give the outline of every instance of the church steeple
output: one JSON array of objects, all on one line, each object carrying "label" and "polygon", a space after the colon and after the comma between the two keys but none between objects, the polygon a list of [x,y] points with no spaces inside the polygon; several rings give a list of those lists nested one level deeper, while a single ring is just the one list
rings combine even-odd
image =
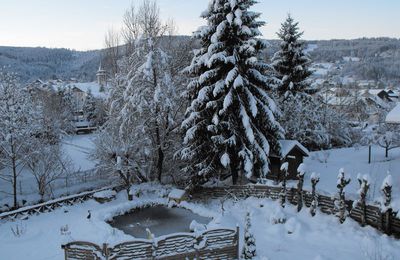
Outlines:
[{"label": "church steeple", "polygon": [[102,87],[100,88],[104,88],[105,85],[107,85],[107,72],[102,68],[102,64],[100,61],[99,68],[96,74],[97,78],[97,80],[98,84]]}]

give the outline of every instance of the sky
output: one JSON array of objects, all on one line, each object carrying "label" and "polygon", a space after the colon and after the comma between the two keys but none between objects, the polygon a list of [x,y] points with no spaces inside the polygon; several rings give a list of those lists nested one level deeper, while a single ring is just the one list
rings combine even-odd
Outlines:
[{"label": "sky", "polygon": [[[104,45],[104,35],[109,28],[119,29],[122,24],[122,17],[126,9],[132,4],[136,5],[140,4],[141,0],[0,0],[0,46],[54,47],[81,50],[101,49]],[[331,39],[350,39],[364,37],[389,37],[400,38],[400,0],[259,0],[258,4],[254,6],[252,10],[263,13],[261,19],[267,22],[266,26],[261,29],[266,39],[274,39],[281,23],[289,12],[300,24],[301,29],[304,33],[304,39],[310,40]],[[162,18],[166,19],[173,18],[178,28],[178,33],[182,35],[190,35],[199,26],[204,25],[205,21],[199,18],[201,12],[206,9],[209,0],[158,0]]]}]

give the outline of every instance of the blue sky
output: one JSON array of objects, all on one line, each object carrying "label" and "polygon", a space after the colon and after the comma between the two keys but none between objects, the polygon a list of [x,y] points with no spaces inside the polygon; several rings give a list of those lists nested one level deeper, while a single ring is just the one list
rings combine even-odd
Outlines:
[{"label": "blue sky", "polygon": [[[80,50],[98,49],[103,47],[104,34],[109,27],[120,28],[123,14],[131,3],[138,4],[142,0],[0,0],[0,45],[15,46],[31,46],[62,47]],[[262,18],[268,25],[261,29],[266,38],[276,38],[275,33],[289,11],[300,24],[301,28],[305,31],[304,38],[309,39],[327,39],[338,38],[342,39],[385,36],[400,38],[400,0],[259,0],[260,4],[255,5],[254,10],[263,13]],[[188,35],[204,22],[199,17],[200,13],[207,7],[208,0],[158,0],[163,18],[174,18],[179,29],[179,33]]]}]

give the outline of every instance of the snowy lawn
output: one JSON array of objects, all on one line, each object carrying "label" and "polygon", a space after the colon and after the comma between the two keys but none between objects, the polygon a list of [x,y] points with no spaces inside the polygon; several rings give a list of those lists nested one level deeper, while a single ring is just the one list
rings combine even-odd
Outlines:
[{"label": "snowy lawn", "polygon": [[[317,190],[331,194],[337,193],[336,183],[338,174],[340,168],[344,168],[346,177],[351,177],[351,182],[346,188],[346,194],[348,197],[357,198],[357,192],[359,188],[359,184],[356,177],[359,173],[363,175],[367,173],[370,177],[371,184],[368,197],[369,201],[378,201],[381,197],[380,188],[385,177],[390,173],[393,178],[393,207],[400,210],[400,149],[394,149],[389,152],[389,158],[385,158],[385,152],[383,148],[377,147],[372,147],[372,162],[368,165],[368,147],[353,148],[335,149],[322,152],[312,152],[309,158],[304,159],[307,167],[307,173],[305,179],[305,188],[309,190],[311,185],[310,178],[312,172],[316,172],[320,174],[320,181],[317,186]],[[324,162],[324,158],[327,158],[326,163]]]},{"label": "snowy lawn", "polygon": [[[226,201],[224,205],[225,211],[221,212],[221,205],[219,199],[203,203],[183,202],[181,206],[190,210],[199,215],[213,218],[208,227],[222,227],[235,228],[238,223],[242,238],[245,213],[250,210],[252,217],[252,229],[256,239],[258,259],[400,259],[400,241],[382,234],[370,227],[363,228],[351,219],[347,219],[344,224],[340,225],[335,217],[319,213],[313,219],[306,208],[298,214],[293,206],[288,206],[283,213],[278,210],[277,202],[266,199],[250,198],[241,202]],[[131,202],[126,201],[125,192],[118,193],[115,201],[104,204],[100,204],[92,200],[74,206],[62,208],[53,212],[31,217],[26,221],[0,223],[0,259],[24,259],[28,254],[32,260],[63,259],[63,252],[60,247],[63,243],[74,240],[80,240],[89,241],[100,244],[105,242],[111,245],[124,241],[128,241],[133,238],[119,230],[113,228],[104,221],[109,220],[114,216],[125,212],[133,208],[151,203],[156,204],[167,204],[167,199],[159,197],[168,194],[164,188],[156,185],[140,188],[145,190],[140,198],[136,198]],[[286,216],[287,220],[285,224],[273,224],[273,219],[282,215]],[[15,229],[18,224],[23,230],[21,237],[15,236],[11,229]],[[88,210],[91,210],[91,218],[87,220]],[[63,226],[65,234],[60,233]]]}]

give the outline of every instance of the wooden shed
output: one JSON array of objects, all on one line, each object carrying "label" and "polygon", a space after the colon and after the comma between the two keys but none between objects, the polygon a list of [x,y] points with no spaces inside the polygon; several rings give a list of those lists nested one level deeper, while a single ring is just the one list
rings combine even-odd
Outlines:
[{"label": "wooden shed", "polygon": [[293,140],[281,140],[279,141],[281,148],[281,156],[273,155],[269,156],[270,162],[270,168],[271,172],[267,176],[268,179],[278,180],[280,173],[280,169],[283,163],[288,162],[289,166],[288,171],[288,179],[297,179],[297,169],[302,162],[303,164],[303,158],[309,156],[309,152],[307,148],[306,148],[301,144],[297,141]]}]

